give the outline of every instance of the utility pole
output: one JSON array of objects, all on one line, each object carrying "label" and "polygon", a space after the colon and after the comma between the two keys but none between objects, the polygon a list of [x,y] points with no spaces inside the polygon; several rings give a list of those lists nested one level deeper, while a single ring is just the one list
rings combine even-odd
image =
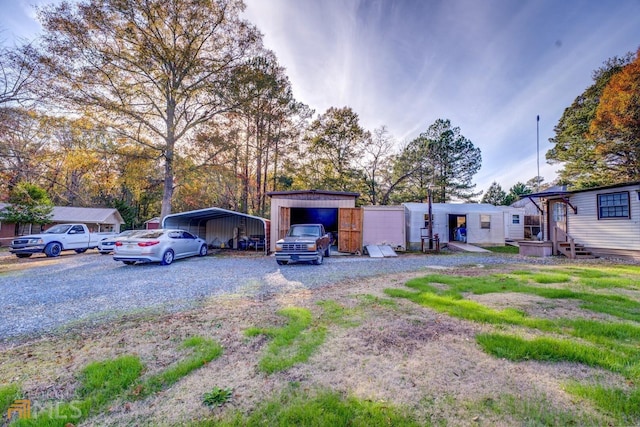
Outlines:
[{"label": "utility pole", "polygon": [[429,249],[433,249],[433,226],[432,222],[433,218],[432,211],[432,189],[430,185],[427,190],[428,192],[428,214],[429,220],[428,227]]},{"label": "utility pole", "polygon": [[536,187],[536,192],[539,192],[540,180],[540,175],[539,154],[539,125],[540,117],[541,116],[537,115],[536,132],[537,154],[537,166]]}]

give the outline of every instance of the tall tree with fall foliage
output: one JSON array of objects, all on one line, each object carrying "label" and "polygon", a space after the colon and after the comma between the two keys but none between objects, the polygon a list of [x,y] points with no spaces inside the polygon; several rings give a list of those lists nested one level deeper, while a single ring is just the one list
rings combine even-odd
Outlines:
[{"label": "tall tree with fall foliage", "polygon": [[82,0],[76,3],[65,2],[45,7],[40,13],[44,31],[40,55],[34,60],[45,66],[49,76],[45,92],[64,106],[83,111],[109,125],[126,141],[132,141],[153,150],[163,161],[163,191],[161,217],[171,213],[175,178],[174,163],[180,148],[178,142],[184,140],[203,124],[234,108],[228,96],[229,78],[234,69],[252,55],[260,45],[260,35],[255,28],[239,17],[245,5],[239,0]]},{"label": "tall tree with fall foliage", "polygon": [[575,99],[571,106],[567,107],[554,130],[555,136],[548,140],[554,145],[546,154],[547,161],[552,164],[560,164],[559,177],[560,183],[569,185],[573,188],[586,188],[613,183],[617,180],[611,173],[609,166],[610,159],[597,148],[598,142],[594,132],[590,130],[600,104],[602,96],[611,79],[623,70],[633,59],[633,54],[628,54],[623,57],[614,57],[608,60],[598,69],[593,74],[594,83]]},{"label": "tall tree with fall foliage", "polygon": [[621,71],[612,76],[604,90],[589,129],[590,136],[596,141],[595,152],[603,158],[607,167],[607,174],[616,182],[640,181],[640,50],[638,50],[634,61],[623,67]]}]

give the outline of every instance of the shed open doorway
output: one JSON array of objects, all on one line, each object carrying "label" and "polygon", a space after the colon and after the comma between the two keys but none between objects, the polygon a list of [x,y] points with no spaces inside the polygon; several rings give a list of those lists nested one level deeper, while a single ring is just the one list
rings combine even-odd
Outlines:
[{"label": "shed open doorway", "polygon": [[[457,228],[463,225],[467,226],[467,219],[466,215],[453,214],[449,214],[448,227],[449,225],[449,241],[453,241],[460,240],[456,238],[456,232]],[[465,243],[466,241],[466,234],[465,236]]]},{"label": "shed open doorway", "polygon": [[[338,234],[338,208],[292,208],[290,210],[290,224],[322,224],[324,227],[326,232],[332,234],[332,250],[337,250]],[[334,249],[333,246],[337,246]]]}]

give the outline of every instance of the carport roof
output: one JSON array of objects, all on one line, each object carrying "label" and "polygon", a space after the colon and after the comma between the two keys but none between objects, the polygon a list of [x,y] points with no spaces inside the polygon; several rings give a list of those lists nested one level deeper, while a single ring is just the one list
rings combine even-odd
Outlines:
[{"label": "carport roof", "polygon": [[173,218],[180,219],[184,219],[195,222],[207,220],[239,216],[258,220],[266,224],[269,220],[264,218],[215,207],[208,208],[167,215],[162,222],[162,227],[165,228],[167,220]]}]

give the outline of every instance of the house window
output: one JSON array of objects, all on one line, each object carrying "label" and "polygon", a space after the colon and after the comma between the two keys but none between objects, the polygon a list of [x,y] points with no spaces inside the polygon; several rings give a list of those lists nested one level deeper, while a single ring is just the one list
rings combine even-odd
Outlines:
[{"label": "house window", "polygon": [[482,214],[480,216],[480,228],[483,229],[490,229],[490,215]]},{"label": "house window", "polygon": [[599,219],[614,218],[630,218],[629,204],[630,206],[629,197],[629,192],[621,192],[617,193],[601,194],[597,195],[598,201],[598,211]]},{"label": "house window", "polygon": [[520,215],[512,215],[512,224],[520,224]]}]

